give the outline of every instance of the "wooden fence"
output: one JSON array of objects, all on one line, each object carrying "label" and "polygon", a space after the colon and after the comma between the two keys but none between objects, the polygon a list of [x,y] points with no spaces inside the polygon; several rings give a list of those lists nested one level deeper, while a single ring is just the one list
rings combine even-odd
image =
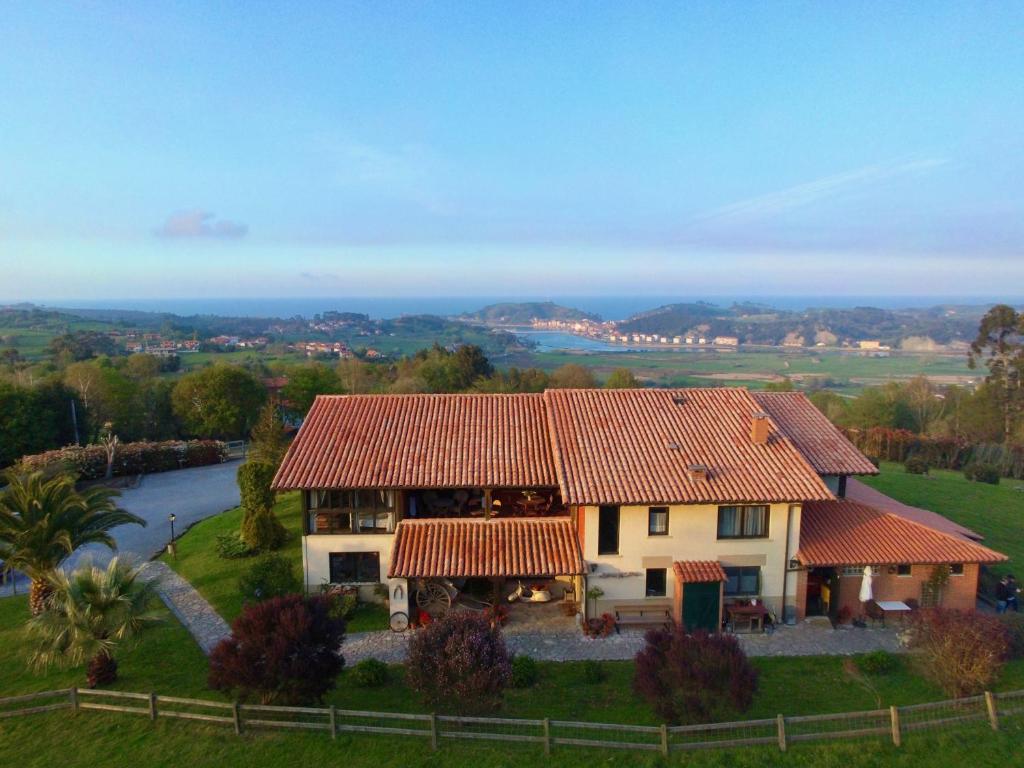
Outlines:
[{"label": "wooden fence", "polygon": [[91,710],[131,714],[150,719],[173,718],[219,724],[232,728],[237,735],[251,729],[293,729],[321,731],[336,739],[339,733],[396,735],[426,739],[434,750],[445,740],[483,740],[537,744],[549,755],[554,747],[587,747],[653,751],[666,755],[674,751],[763,745],[785,750],[793,743],[883,736],[898,747],[907,733],[935,728],[945,729],[973,722],[987,722],[991,730],[998,730],[1002,718],[1024,714],[1024,690],[877,710],[808,716],[782,716],[766,719],[679,726],[647,726],[553,720],[372,712],[326,707],[267,706],[128,692],[69,688],[0,699],[0,719],[61,710]]}]

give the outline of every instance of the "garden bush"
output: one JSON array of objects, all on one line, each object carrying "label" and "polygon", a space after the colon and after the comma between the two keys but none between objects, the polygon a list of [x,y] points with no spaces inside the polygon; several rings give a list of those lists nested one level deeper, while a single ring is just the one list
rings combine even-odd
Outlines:
[{"label": "garden bush", "polygon": [[515,656],[512,660],[510,684],[514,688],[527,688],[532,686],[539,680],[539,668],[536,662],[532,657],[526,656]]},{"label": "garden bush", "polygon": [[595,685],[604,682],[607,678],[607,671],[603,665],[599,662],[594,660],[585,660],[582,666],[582,675],[584,683],[591,685]]},{"label": "garden bush", "polygon": [[500,707],[503,692],[511,677],[511,660],[500,631],[480,615],[466,612],[447,613],[415,633],[409,645],[407,679],[410,687],[419,694],[426,705],[437,708],[454,709],[461,712],[484,712]]},{"label": "garden bush", "polygon": [[998,617],[981,613],[942,609],[931,609],[915,613],[911,633],[911,647],[917,651],[915,657],[922,675],[936,683],[948,694],[956,698],[979,694],[988,688],[997,678],[1010,651],[1010,634]]},{"label": "garden bush", "polygon": [[[183,468],[222,463],[227,457],[227,447],[223,442],[211,440],[139,442],[121,444],[117,447],[112,468],[114,476],[120,476],[155,473]],[[106,476],[107,461],[106,448],[102,445],[84,446],[70,446],[38,454],[22,457],[18,464],[19,470],[28,472],[39,470],[46,472],[62,466],[84,480],[102,479]]]},{"label": "garden bush", "polygon": [[979,462],[974,462],[964,467],[964,475],[967,480],[996,485],[1000,483],[1000,473],[998,467],[993,465]]},{"label": "garden bush", "polygon": [[380,687],[388,682],[389,672],[386,664],[374,658],[367,658],[353,666],[351,672],[351,680],[354,685],[361,688],[369,688]]},{"label": "garden bush", "polygon": [[226,559],[238,559],[250,556],[254,553],[241,538],[237,532],[228,532],[230,533],[219,534],[215,540],[215,550],[219,557]]},{"label": "garden bush", "polygon": [[1015,612],[1011,613],[1006,613],[999,616],[1000,622],[1006,630],[1008,643],[1007,654],[1007,658],[1013,660],[1020,659],[1024,659],[1024,614]]},{"label": "garden bush", "polygon": [[[239,589],[245,603],[257,602],[301,592],[301,583],[290,560],[280,555],[267,555],[254,562],[239,580]],[[325,604],[330,609],[331,605],[328,600]]]},{"label": "garden bush", "polygon": [[735,637],[698,631],[690,634],[679,626],[670,630],[660,629],[649,631],[646,636],[646,645],[637,655],[633,689],[650,703],[655,712],[666,722],[673,724],[727,720],[750,708],[758,681],[758,673],[748,660]]},{"label": "garden bush", "polygon": [[856,666],[864,673],[874,675],[885,675],[890,674],[898,670],[901,665],[900,659],[893,654],[882,650],[878,650],[864,654],[856,659]]},{"label": "garden bush", "polygon": [[260,508],[255,510],[243,509],[243,518],[239,535],[243,542],[253,551],[266,552],[278,549],[284,544],[288,537],[288,533],[271,508]]},{"label": "garden bush", "polygon": [[927,475],[929,472],[929,466],[926,460],[919,456],[910,456],[904,463],[904,469],[908,474],[921,475]]},{"label": "garden bush", "polygon": [[210,657],[208,683],[212,689],[227,693],[242,701],[291,705],[317,704],[334,687],[336,678],[345,664],[339,650],[344,638],[345,622],[330,616],[328,601],[322,596],[307,598],[297,595],[290,595],[247,606],[232,625],[232,633],[215,647]]},{"label": "garden bush", "polygon": [[247,461],[238,468],[236,477],[239,488],[242,507],[246,509],[272,508],[275,501],[275,493],[271,487],[275,471],[274,466],[264,463],[251,461]]},{"label": "garden bush", "polygon": [[249,461],[238,468],[237,477],[243,511],[243,518],[241,526],[241,537],[251,550],[267,551],[279,548],[287,538],[287,531],[273,513],[275,494],[271,487],[275,471],[271,465]]}]

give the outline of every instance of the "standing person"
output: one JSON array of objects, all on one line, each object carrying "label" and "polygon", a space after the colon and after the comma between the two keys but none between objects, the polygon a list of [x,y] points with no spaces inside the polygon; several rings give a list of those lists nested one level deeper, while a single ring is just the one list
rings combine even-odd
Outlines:
[{"label": "standing person", "polygon": [[1004,575],[1000,581],[996,584],[996,608],[998,614],[1002,614],[1007,611],[1010,592],[1008,576]]},{"label": "standing person", "polygon": [[1020,592],[1020,589],[1015,578],[1011,573],[1007,577],[1008,587],[1007,606],[1007,610],[1011,610],[1015,612],[1019,612],[1018,596]]}]

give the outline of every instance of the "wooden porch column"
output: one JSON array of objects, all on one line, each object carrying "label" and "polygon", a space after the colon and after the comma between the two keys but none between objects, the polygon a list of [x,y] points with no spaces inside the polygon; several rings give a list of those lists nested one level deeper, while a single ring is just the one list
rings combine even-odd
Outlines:
[{"label": "wooden porch column", "polygon": [[489,521],[492,511],[492,489],[488,488],[484,488],[484,498],[483,502],[484,510],[484,519]]}]

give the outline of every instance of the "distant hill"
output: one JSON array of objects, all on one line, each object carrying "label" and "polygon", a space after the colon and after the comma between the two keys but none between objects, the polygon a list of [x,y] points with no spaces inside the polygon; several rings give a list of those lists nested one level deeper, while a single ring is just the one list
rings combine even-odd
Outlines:
[{"label": "distant hill", "polygon": [[867,307],[836,309],[813,308],[802,311],[781,310],[758,304],[746,303],[723,307],[704,302],[667,305],[635,315],[616,325],[621,332],[674,336],[695,332],[711,336],[737,336],[741,343],[778,345],[787,340],[802,339],[805,346],[813,346],[817,340],[832,343],[872,339],[896,347],[905,339],[918,338],[944,345],[956,341],[970,341],[975,337],[979,318],[987,308],[943,307],[892,310]]},{"label": "distant hill", "polygon": [[601,320],[598,315],[551,302],[508,302],[489,305],[475,312],[461,314],[460,319],[493,324],[522,325],[529,324],[533,319],[548,320]]}]

